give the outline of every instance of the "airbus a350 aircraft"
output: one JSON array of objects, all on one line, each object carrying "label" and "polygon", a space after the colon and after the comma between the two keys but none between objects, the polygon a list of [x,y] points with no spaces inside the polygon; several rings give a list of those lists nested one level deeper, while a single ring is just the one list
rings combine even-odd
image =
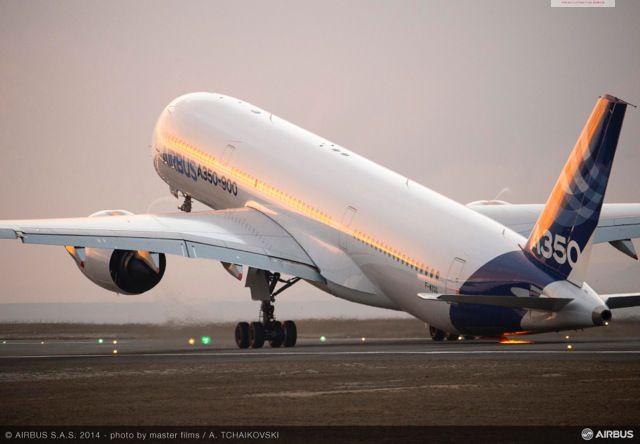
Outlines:
[{"label": "airbus a350 aircraft", "polygon": [[[258,348],[268,341],[272,347],[294,346],[297,334],[294,321],[276,322],[273,305],[278,294],[302,279],[335,296],[366,305],[405,311],[427,323],[433,340],[466,336],[491,336],[577,329],[603,325],[611,319],[611,310],[640,304],[640,295],[598,295],[584,280],[593,243],[608,242],[630,257],[637,258],[631,239],[640,236],[640,204],[602,204],[627,104],[607,94],[599,98],[545,205],[512,205],[500,202],[481,202],[465,206],[248,103],[221,94],[193,93],[176,98],[163,110],[153,131],[152,150],[154,168],[176,197],[185,197],[179,214],[137,215],[121,210],[100,211],[86,218],[0,221],[0,238],[19,238],[22,242],[64,246],[84,275],[102,288],[123,294],[141,294],[160,282],[166,267],[165,254],[217,260],[237,279],[244,279],[253,299],[262,303],[259,322],[240,322],[235,329],[237,346]],[[198,200],[214,210],[190,213],[192,199]]]}]

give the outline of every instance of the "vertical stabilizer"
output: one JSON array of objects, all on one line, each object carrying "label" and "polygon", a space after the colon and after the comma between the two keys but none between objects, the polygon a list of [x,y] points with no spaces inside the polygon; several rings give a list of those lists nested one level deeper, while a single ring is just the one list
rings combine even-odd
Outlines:
[{"label": "vertical stabilizer", "polygon": [[575,146],[569,157],[527,242],[525,250],[538,261],[555,271],[576,285],[582,285],[585,276],[591,249],[593,234],[598,222],[624,116],[628,103],[609,95],[604,95],[599,98],[579,137]]}]

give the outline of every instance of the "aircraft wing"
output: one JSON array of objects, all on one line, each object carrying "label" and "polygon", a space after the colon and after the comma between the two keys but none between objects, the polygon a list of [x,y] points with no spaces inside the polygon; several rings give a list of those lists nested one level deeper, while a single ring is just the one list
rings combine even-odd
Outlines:
[{"label": "aircraft wing", "polygon": [[[601,213],[597,228],[594,233],[594,243],[601,243],[608,242],[627,255],[637,259],[633,245],[629,240],[640,237],[640,204],[604,204]],[[500,223],[528,238],[544,206],[540,204],[524,204],[520,205],[504,204],[499,205],[471,204],[468,207]]]},{"label": "aircraft wing", "polygon": [[207,258],[286,274],[313,281],[323,281],[316,266],[292,236],[276,223],[260,212],[249,208],[230,210],[151,215],[121,215],[62,219],[10,220],[0,221],[0,239],[19,238],[23,243],[128,250],[142,250],[159,253],[173,254],[193,258]]}]

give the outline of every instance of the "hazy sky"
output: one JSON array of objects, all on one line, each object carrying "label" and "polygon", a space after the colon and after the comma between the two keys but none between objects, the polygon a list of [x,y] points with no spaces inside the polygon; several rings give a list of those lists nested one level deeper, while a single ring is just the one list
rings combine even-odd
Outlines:
[{"label": "hazy sky", "polygon": [[[615,8],[551,8],[549,0],[506,1],[191,1],[187,2],[137,1],[0,1],[0,219],[84,216],[101,209],[122,208],[138,213],[149,210],[166,211],[177,206],[169,192],[152,167],[149,144],[154,121],[172,98],[191,91],[214,91],[241,98],[342,145],[461,202],[494,197],[505,186],[511,191],[501,197],[516,203],[544,202],[599,94],[607,92],[640,105],[640,2],[617,0]],[[246,307],[246,318],[253,318],[258,308],[246,291],[216,263],[169,257],[166,278],[152,291],[134,299],[116,296],[97,287],[83,277],[61,247],[25,246],[5,240],[0,251],[0,302],[92,302],[153,301],[170,313],[189,316],[205,305],[223,311],[227,300]],[[640,164],[640,111],[628,110],[606,202],[640,202],[637,171]],[[592,260],[590,283],[599,291],[640,291],[640,265],[605,245],[598,247]],[[342,302],[305,284],[284,292],[280,305],[296,302],[298,317],[359,314],[363,306]]]}]

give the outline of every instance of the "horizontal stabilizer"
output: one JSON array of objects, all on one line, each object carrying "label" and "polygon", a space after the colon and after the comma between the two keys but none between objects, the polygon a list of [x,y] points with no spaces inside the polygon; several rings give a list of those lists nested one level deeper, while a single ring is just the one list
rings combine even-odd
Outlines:
[{"label": "horizontal stabilizer", "polygon": [[640,306],[640,294],[635,293],[631,294],[621,294],[601,295],[605,300],[606,305],[611,309],[623,308],[636,306]]},{"label": "horizontal stabilizer", "polygon": [[452,303],[460,303],[486,305],[514,308],[532,309],[556,312],[560,310],[574,299],[568,298],[555,298],[533,297],[519,297],[499,295],[466,295],[444,294],[418,293],[418,297],[427,300],[434,300]]},{"label": "horizontal stabilizer", "polygon": [[638,261],[638,256],[632,241],[629,239],[621,239],[617,240],[608,242],[615,248],[626,255]]}]

